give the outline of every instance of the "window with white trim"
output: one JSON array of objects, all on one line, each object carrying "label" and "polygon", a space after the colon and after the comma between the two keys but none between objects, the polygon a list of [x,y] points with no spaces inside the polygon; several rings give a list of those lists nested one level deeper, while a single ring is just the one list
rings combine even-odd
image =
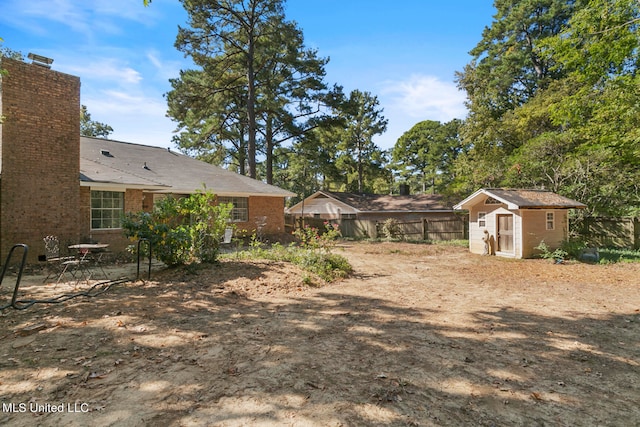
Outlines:
[{"label": "window with white trim", "polygon": [[555,228],[555,216],[554,212],[547,212],[546,215],[546,229],[549,230],[554,230]]},{"label": "window with white trim", "polygon": [[487,227],[486,226],[486,212],[478,212],[478,217],[477,221],[478,223],[478,227],[483,228]]},{"label": "window with white trim", "polygon": [[219,203],[224,204],[232,204],[233,208],[230,214],[230,222],[247,222],[249,217],[248,212],[248,197],[219,197],[218,199]]},{"label": "window with white trim", "polygon": [[124,214],[124,192],[112,191],[101,191],[91,190],[91,229],[116,229],[121,228],[121,221]]}]

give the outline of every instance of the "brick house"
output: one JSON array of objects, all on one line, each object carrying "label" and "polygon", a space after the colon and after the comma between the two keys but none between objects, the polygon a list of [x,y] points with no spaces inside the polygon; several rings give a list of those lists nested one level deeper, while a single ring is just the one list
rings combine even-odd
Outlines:
[{"label": "brick house", "polygon": [[294,194],[279,188],[220,168],[167,149],[96,138],[80,137],[80,79],[39,65],[3,58],[0,67],[7,71],[0,83],[0,114],[3,118],[0,128],[0,258],[3,262],[13,244],[24,243],[29,246],[29,261],[34,261],[44,253],[43,236],[56,234],[62,243],[75,243],[89,240],[109,243],[114,251],[122,250],[128,243],[119,227],[122,213],[151,209],[154,200],[167,194],[186,195],[205,188],[215,193],[222,201],[234,203],[233,220],[239,229],[253,230],[260,226],[264,234],[277,234],[284,231],[284,200]]}]

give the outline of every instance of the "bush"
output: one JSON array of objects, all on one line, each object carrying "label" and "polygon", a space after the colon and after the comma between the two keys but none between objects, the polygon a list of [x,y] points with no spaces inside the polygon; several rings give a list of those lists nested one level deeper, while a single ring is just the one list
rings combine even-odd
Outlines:
[{"label": "bush", "polygon": [[564,260],[567,256],[568,252],[561,248],[551,251],[547,244],[542,240],[538,246],[533,249],[540,251],[540,257],[544,259],[548,259],[555,260],[556,262]]},{"label": "bush", "polygon": [[[297,230],[293,233],[299,244],[292,244],[286,247],[278,243],[266,247],[254,235],[247,251],[235,255],[272,260],[290,262],[316,275],[327,282],[347,276],[352,270],[351,264],[343,256],[331,253],[331,249],[336,245],[340,232],[338,225],[326,222],[325,229],[321,234],[319,229],[308,226]],[[312,282],[308,276],[304,280],[306,284]]]},{"label": "bush", "polygon": [[123,223],[124,234],[131,240],[136,241],[143,238],[149,240],[152,246],[154,256],[159,260],[170,266],[181,265],[201,262],[206,263],[215,262],[219,251],[219,246],[228,224],[229,215],[233,206],[229,204],[215,204],[215,194],[200,191],[187,197],[181,198],[166,197],[155,204],[152,212],[126,213]]},{"label": "bush", "polygon": [[341,234],[338,224],[326,222],[324,224],[325,229],[321,232],[318,228],[307,226],[298,229],[293,232],[294,237],[298,239],[300,246],[307,249],[316,250],[320,250],[328,252],[334,247]]},{"label": "bush", "polygon": [[398,222],[395,218],[389,218],[384,221],[381,229],[382,233],[387,240],[391,240],[401,238],[403,237],[401,228]]}]

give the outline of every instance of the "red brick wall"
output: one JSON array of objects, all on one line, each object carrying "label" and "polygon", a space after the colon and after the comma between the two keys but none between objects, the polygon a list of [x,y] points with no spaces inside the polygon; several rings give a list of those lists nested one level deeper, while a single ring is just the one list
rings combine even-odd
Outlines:
[{"label": "red brick wall", "polygon": [[0,256],[3,261],[12,245],[20,242],[29,245],[29,261],[36,260],[38,255],[44,254],[43,237],[48,234],[56,234],[62,243],[78,241],[79,235],[79,187],[80,81],[78,77],[68,75],[35,65],[3,58],[0,66],[9,73],[2,77],[0,109],[0,115],[4,116],[4,122],[0,128],[0,139],[2,168],[0,182]]},{"label": "red brick wall", "polygon": [[254,196],[248,198],[248,222],[235,222],[234,225],[239,233],[247,235],[251,235],[257,228],[259,222],[259,218],[266,217],[266,224],[262,231],[263,235],[277,235],[285,232],[284,202],[284,198],[280,197]]}]

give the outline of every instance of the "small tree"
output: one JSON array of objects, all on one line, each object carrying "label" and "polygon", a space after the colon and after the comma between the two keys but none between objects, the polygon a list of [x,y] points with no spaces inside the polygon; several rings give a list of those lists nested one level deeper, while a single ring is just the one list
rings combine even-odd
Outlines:
[{"label": "small tree", "polygon": [[228,225],[228,220],[233,206],[229,204],[216,204],[216,196],[210,192],[199,191],[187,197],[181,198],[167,197],[155,204],[152,212],[144,212],[130,213],[126,215],[123,224],[125,235],[133,240],[144,238],[149,240],[153,248],[153,252],[157,259],[171,266],[202,262],[211,263],[216,261],[219,250],[220,242]]}]

